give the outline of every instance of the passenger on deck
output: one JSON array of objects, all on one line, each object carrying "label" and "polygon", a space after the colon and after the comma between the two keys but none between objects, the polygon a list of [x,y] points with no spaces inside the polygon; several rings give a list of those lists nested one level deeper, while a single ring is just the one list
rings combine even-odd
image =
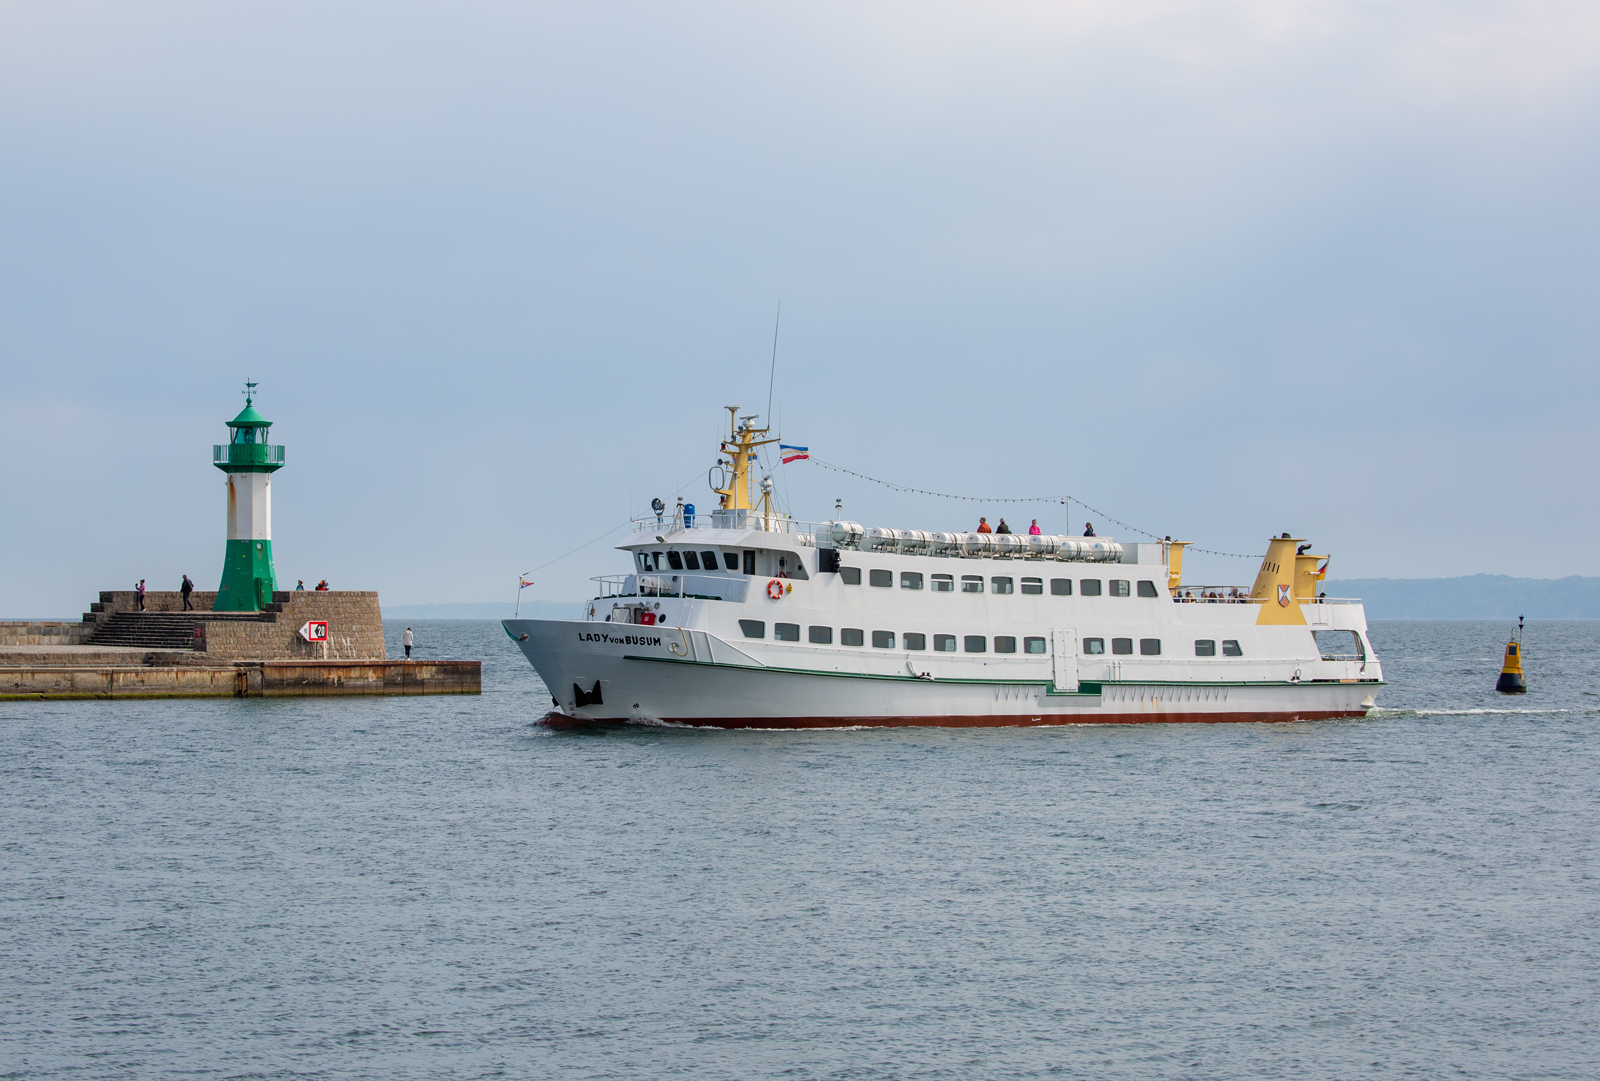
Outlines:
[{"label": "passenger on deck", "polygon": [[1033,519],[1027,534],[1034,536],[1038,536],[1042,535],[1042,531],[1038,524],[1036,519]]},{"label": "passenger on deck", "polygon": [[1012,531],[1002,516],[995,533],[1002,534],[1011,534]]},{"label": "passenger on deck", "polygon": [[1088,537],[1095,537],[1096,535],[1093,525],[1086,522],[1083,536]]},{"label": "passenger on deck", "polygon": [[993,531],[987,522],[986,517],[980,517],[980,520],[975,532],[980,533],[992,533]]}]

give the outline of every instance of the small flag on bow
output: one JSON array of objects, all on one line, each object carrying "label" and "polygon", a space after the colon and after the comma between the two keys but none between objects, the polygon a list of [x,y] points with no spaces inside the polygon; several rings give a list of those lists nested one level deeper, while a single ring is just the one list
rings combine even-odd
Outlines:
[{"label": "small flag on bow", "polygon": [[809,447],[784,445],[780,443],[781,460],[783,464],[788,464],[794,461],[809,458]]},{"label": "small flag on bow", "polygon": [[519,577],[519,591],[535,584],[523,577]]}]

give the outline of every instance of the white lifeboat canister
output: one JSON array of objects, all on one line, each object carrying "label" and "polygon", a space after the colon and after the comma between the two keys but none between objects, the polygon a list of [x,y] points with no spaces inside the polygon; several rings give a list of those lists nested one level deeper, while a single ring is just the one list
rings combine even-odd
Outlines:
[{"label": "white lifeboat canister", "polygon": [[871,550],[882,552],[892,552],[898,550],[900,537],[899,531],[891,528],[873,527],[866,530],[866,540]]},{"label": "white lifeboat canister", "polygon": [[961,535],[961,547],[964,554],[973,557],[979,557],[992,555],[994,550],[993,534],[973,533],[966,533]]},{"label": "white lifeboat canister", "polygon": [[829,534],[835,547],[852,549],[857,547],[863,535],[863,528],[859,523],[848,521],[834,521],[829,524]]},{"label": "white lifeboat canister", "polygon": [[900,539],[899,550],[906,553],[919,553],[926,552],[930,546],[930,534],[924,531],[916,530],[900,530],[899,534]]},{"label": "white lifeboat canister", "polygon": [[927,534],[933,554],[942,555],[960,554],[961,546],[961,535],[949,532],[934,532]]}]

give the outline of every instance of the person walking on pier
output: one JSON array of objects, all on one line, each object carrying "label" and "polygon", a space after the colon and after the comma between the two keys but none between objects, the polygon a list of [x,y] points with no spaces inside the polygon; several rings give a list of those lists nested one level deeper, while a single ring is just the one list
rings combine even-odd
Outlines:
[{"label": "person walking on pier", "polygon": [[402,643],[404,648],[406,659],[410,659],[414,641],[412,628],[407,627],[402,637]]},{"label": "person walking on pier", "polygon": [[141,579],[137,584],[135,590],[138,609],[141,612],[145,610],[145,597],[146,591],[145,580]]},{"label": "person walking on pier", "polygon": [[185,573],[182,577],[181,593],[182,595],[182,607],[184,611],[192,610],[191,595],[195,587],[190,579]]}]

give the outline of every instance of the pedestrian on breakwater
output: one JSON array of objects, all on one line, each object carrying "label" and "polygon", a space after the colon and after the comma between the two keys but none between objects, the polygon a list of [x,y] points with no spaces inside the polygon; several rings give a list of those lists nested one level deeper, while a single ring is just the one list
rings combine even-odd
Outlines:
[{"label": "pedestrian on breakwater", "polygon": [[182,604],[183,610],[187,611],[192,609],[191,600],[191,595],[195,587],[190,579],[185,573],[182,577],[181,593],[182,595]]},{"label": "pedestrian on breakwater", "polygon": [[304,591],[305,589],[303,580],[297,580],[296,591]]},{"label": "pedestrian on breakwater", "polygon": [[407,627],[402,637],[402,643],[404,648],[406,659],[410,659],[414,640],[412,628]]},{"label": "pedestrian on breakwater", "polygon": [[141,612],[145,610],[145,597],[146,591],[145,580],[141,579],[137,584],[135,590],[138,609]]}]

